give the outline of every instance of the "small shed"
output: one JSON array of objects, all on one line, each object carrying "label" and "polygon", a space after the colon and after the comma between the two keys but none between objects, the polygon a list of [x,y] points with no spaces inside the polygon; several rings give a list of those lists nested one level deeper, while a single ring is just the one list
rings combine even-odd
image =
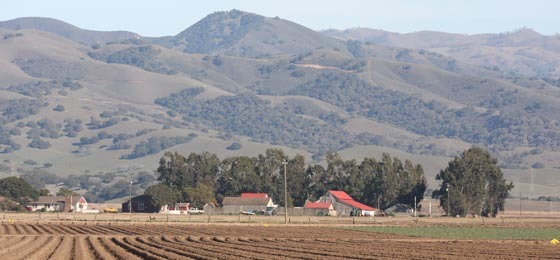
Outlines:
[{"label": "small shed", "polygon": [[25,207],[30,211],[35,212],[35,211],[58,212],[70,212],[72,207],[71,196],[40,196],[37,200],[30,203]]},{"label": "small shed", "polygon": [[304,207],[306,215],[321,216],[336,216],[336,211],[333,206],[334,205],[330,202],[316,202],[306,201]]},{"label": "small shed", "polygon": [[[132,213],[155,213],[159,212],[160,208],[157,208],[153,203],[150,196],[146,195],[140,195],[132,198]],[[130,212],[129,206],[130,200],[125,201],[127,202],[122,203],[122,212]]]},{"label": "small shed", "polygon": [[272,198],[265,198],[229,197],[225,197],[222,202],[223,208],[224,213],[226,214],[230,213],[235,214],[245,211],[251,211],[255,212],[259,211],[263,211],[267,208],[276,207],[278,206],[273,203]]}]

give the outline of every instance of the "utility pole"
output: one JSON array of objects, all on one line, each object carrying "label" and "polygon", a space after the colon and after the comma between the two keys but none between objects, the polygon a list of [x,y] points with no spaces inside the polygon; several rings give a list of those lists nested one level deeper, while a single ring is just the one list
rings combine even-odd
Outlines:
[{"label": "utility pole", "polygon": [[447,213],[449,217],[451,215],[450,202],[450,198],[449,183],[447,183],[446,191],[447,193]]},{"label": "utility pole", "polygon": [[522,196],[521,192],[519,192],[519,215],[521,218],[522,212],[522,199],[521,195]]},{"label": "utility pole", "polygon": [[132,210],[132,195],[131,197],[132,191],[131,193],[133,181],[131,179],[129,187],[129,213],[131,216]]},{"label": "utility pole", "polygon": [[286,160],[283,160],[282,163],[284,167],[284,193],[285,215],[285,224],[288,224],[288,215],[287,192],[287,164],[288,164]]},{"label": "utility pole", "polygon": [[417,198],[415,195],[414,200],[414,217],[417,217]]}]

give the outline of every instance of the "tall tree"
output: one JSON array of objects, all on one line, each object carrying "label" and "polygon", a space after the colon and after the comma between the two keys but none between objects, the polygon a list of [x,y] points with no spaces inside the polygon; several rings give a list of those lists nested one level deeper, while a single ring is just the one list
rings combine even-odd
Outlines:
[{"label": "tall tree", "polygon": [[289,194],[289,199],[293,204],[293,206],[304,206],[305,202],[308,198],[308,191],[310,180],[306,172],[305,162],[305,158],[298,154],[292,159],[288,160],[287,171],[287,182]]},{"label": "tall tree", "polygon": [[479,147],[472,147],[464,152],[461,156],[455,158],[449,163],[447,168],[441,171],[435,178],[441,182],[440,189],[433,194],[440,197],[440,203],[449,215],[478,215],[495,216],[498,212],[504,208],[505,199],[509,196],[509,192],[513,187],[512,183],[507,183],[497,163],[497,160],[491,156],[491,154]]},{"label": "tall tree", "polygon": [[180,200],[180,195],[178,191],[165,184],[162,183],[151,186],[146,189],[144,194],[150,196],[153,204],[158,208],[164,205],[173,205]]},{"label": "tall tree", "polygon": [[35,190],[32,186],[19,177],[9,177],[0,180],[0,196],[8,198],[23,204],[28,202],[32,199],[37,199],[39,195],[39,191]]}]

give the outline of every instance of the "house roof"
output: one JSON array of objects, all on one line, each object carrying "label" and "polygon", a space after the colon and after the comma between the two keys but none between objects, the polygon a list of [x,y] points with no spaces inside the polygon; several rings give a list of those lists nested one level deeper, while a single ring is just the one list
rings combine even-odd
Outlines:
[{"label": "house roof", "polygon": [[341,200],[353,200],[353,198],[349,196],[346,192],[342,191],[330,190],[328,192],[333,195],[336,199]]},{"label": "house roof", "polygon": [[268,194],[266,193],[242,193],[241,196],[241,198],[268,198]]},{"label": "house roof", "polygon": [[304,206],[304,208],[317,209],[329,209],[332,207],[332,203],[328,202],[309,202],[308,200]]},{"label": "house roof", "polygon": [[348,206],[362,210],[372,211],[376,209],[356,201],[345,192],[343,191],[339,191],[329,190],[328,192],[333,195],[338,202],[348,205]]},{"label": "house roof", "polygon": [[85,198],[83,196],[79,199],[78,203],[81,204],[88,204]]},{"label": "house roof", "polygon": [[376,209],[374,208],[361,203],[354,200],[341,200],[338,202],[344,203],[342,204],[346,204],[349,206],[362,210],[370,211],[374,211]]},{"label": "house roof", "polygon": [[225,206],[267,206],[271,199],[272,198],[253,198],[233,197],[225,197],[223,200],[222,204]]},{"label": "house roof", "polygon": [[65,203],[66,199],[66,197],[62,196],[41,196],[38,198],[39,199],[30,203],[33,204],[44,204],[61,203]]}]

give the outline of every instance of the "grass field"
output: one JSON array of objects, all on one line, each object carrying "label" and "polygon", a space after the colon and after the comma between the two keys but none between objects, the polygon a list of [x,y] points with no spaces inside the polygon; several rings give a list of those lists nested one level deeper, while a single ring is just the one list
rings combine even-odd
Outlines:
[{"label": "grass field", "polygon": [[560,237],[560,227],[550,228],[543,227],[533,228],[509,227],[439,227],[434,227],[364,227],[354,228],[357,230],[380,233],[394,234],[418,237],[440,238],[455,239],[471,239],[516,240],[548,240]]}]

